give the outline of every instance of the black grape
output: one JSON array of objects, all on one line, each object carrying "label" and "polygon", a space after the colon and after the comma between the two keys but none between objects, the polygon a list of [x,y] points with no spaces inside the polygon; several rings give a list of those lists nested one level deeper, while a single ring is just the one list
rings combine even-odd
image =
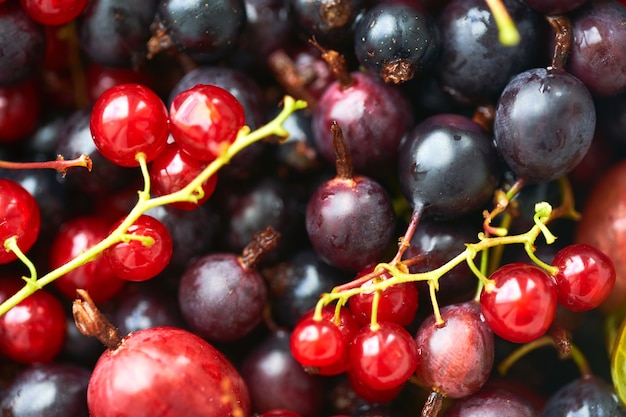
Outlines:
[{"label": "black grape", "polygon": [[176,46],[198,62],[209,62],[218,60],[234,49],[237,44],[237,40],[245,25],[246,19],[246,12],[243,0],[213,0],[209,1],[203,0],[164,0],[159,2],[158,11],[158,18],[168,32],[169,37]]},{"label": "black grape", "polygon": [[359,62],[364,68],[381,77],[387,82],[400,83],[410,80],[416,75],[429,69],[434,63],[440,48],[439,33],[434,21],[429,15],[414,7],[401,4],[385,4],[371,8],[358,23],[355,30],[355,53]]},{"label": "black grape", "polygon": [[517,177],[529,183],[550,181],[568,173],[580,162],[588,150],[594,135],[596,120],[595,107],[590,93],[582,82],[567,72],[557,69],[536,68],[520,73],[511,80],[503,92],[496,107],[494,126],[494,134],[497,148],[505,161]]},{"label": "black grape", "polygon": [[467,117],[453,114],[441,114],[427,118],[411,130],[404,139],[399,151],[398,174],[402,192],[415,210],[436,218],[448,218],[457,217],[482,207],[491,197],[500,177],[500,163],[491,138],[479,125]]}]

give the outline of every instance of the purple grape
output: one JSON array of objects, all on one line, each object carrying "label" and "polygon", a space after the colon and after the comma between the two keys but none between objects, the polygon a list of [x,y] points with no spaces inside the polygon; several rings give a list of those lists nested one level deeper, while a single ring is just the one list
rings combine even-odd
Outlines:
[{"label": "purple grape", "polygon": [[444,218],[458,217],[482,207],[491,197],[500,178],[500,166],[499,159],[488,134],[476,123],[464,116],[451,114],[441,114],[427,118],[411,130],[404,139],[399,151],[398,175],[402,192],[416,210],[431,217]]},{"label": "purple grape", "polygon": [[467,397],[456,400],[446,411],[442,417],[500,417],[504,416],[509,417],[538,417],[538,413],[529,401],[509,391],[499,388],[484,388],[474,394]]},{"label": "purple grape", "polygon": [[626,409],[620,401],[611,386],[603,380],[597,377],[589,375],[577,379],[564,386],[558,390],[550,397],[543,410],[541,416],[546,417],[566,417],[583,416],[606,417],[622,417],[626,416]]},{"label": "purple grape", "polygon": [[355,30],[355,53],[359,62],[364,68],[381,77],[387,82],[393,82],[397,84],[410,80],[415,76],[429,70],[435,62],[440,48],[439,32],[432,17],[415,7],[401,4],[383,4],[369,10],[358,23]]},{"label": "purple grape", "polygon": [[251,332],[261,321],[263,312],[267,301],[267,291],[262,277],[256,269],[245,266],[238,255],[229,253],[212,253],[198,259],[187,267],[180,280],[178,296],[179,307],[185,320],[195,333],[206,339],[214,341],[231,341],[239,339]]},{"label": "purple grape", "polygon": [[475,103],[495,101],[511,77],[522,71],[535,66],[538,53],[537,47],[541,39],[542,21],[539,14],[517,0],[503,0],[504,4],[520,34],[521,41],[516,46],[503,46],[498,39],[499,32],[489,8],[484,0],[451,0],[439,16],[439,27],[443,44],[442,49],[441,63],[437,73],[441,83],[446,89],[461,100]]},{"label": "purple grape", "polygon": [[501,96],[496,107],[494,126],[495,142],[501,156],[516,176],[527,183],[548,182],[568,173],[580,162],[588,150],[594,135],[596,120],[595,108],[591,95],[583,83],[571,74],[559,69],[536,68],[522,72],[513,78],[506,87]]},{"label": "purple grape", "polygon": [[577,10],[572,15],[572,43],[567,68],[586,85],[593,94],[605,96],[614,95],[626,91],[626,31],[623,24],[626,20],[626,6],[614,0],[592,0],[588,5]]}]

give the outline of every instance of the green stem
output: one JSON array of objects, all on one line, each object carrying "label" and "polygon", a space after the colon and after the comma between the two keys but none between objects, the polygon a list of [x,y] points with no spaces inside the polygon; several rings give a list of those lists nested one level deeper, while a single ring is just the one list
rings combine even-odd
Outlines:
[{"label": "green stem", "polygon": [[[85,264],[97,258],[101,253],[114,244],[124,240],[128,228],[133,225],[138,218],[151,208],[175,202],[196,201],[195,190],[199,189],[203,183],[213,175],[243,149],[260,140],[273,135],[283,138],[288,138],[288,133],[282,125],[291,114],[306,107],[306,102],[286,96],[283,102],[283,108],[276,118],[257,130],[251,132],[247,126],[241,129],[234,143],[222,155],[212,162],[193,180],[184,188],[174,193],[156,198],[150,198],[150,180],[145,155],[139,153],[137,157],[144,179],[144,190],[139,192],[139,199],[121,224],[104,239],[63,265],[37,279],[36,271],[26,256],[20,254],[14,250],[18,256],[31,270],[31,277],[23,288],[14,295],[0,304],[0,317],[36,291],[51,283],[60,277]],[[7,240],[4,245],[10,245]]]}]

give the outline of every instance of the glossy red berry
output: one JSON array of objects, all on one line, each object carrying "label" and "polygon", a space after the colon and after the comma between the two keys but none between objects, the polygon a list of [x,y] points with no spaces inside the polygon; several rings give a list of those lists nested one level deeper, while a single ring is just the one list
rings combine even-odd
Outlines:
[{"label": "glossy red berry", "polygon": [[551,264],[559,268],[559,272],[555,275],[557,298],[559,303],[570,310],[579,312],[594,309],[604,302],[614,288],[616,277],[616,272],[613,262],[605,253],[590,245],[584,244],[571,244],[558,251]]},{"label": "glossy red berry", "polygon": [[406,382],[413,373],[417,364],[417,347],[414,339],[403,327],[391,322],[380,322],[378,327],[365,326],[355,336],[350,347],[350,371],[356,379],[375,390],[384,391],[390,390]]},{"label": "glossy red berry", "polygon": [[175,327],[152,327],[129,334],[116,349],[105,351],[95,365],[88,387],[87,398],[90,415],[94,417],[172,417],[187,416],[191,417],[212,416],[228,417],[249,416],[251,412],[249,393],[246,384],[232,363],[213,346],[193,333]]},{"label": "glossy red berry", "polygon": [[[152,188],[152,192],[157,196],[161,196],[173,193],[185,187],[201,173],[206,168],[207,163],[196,158],[190,154],[182,150],[178,144],[174,142],[167,145],[163,152],[152,162],[150,169],[150,176]],[[198,203],[184,202],[178,202],[169,204],[173,207],[185,210],[192,210],[209,199],[216,187],[218,175],[215,173],[206,181],[202,185],[204,195],[198,199]]]},{"label": "glossy red berry", "polygon": [[[337,326],[343,336],[346,347],[351,344],[354,337],[359,331],[361,327],[357,320],[348,308],[341,308],[338,317],[338,323],[335,319],[335,305],[330,304],[322,307],[322,319],[327,321]],[[330,365],[318,367],[315,373],[319,375],[336,375],[346,371],[349,367],[350,362],[349,355],[349,349],[347,348],[342,358],[338,361]],[[303,315],[300,320],[312,319],[314,313],[314,309]]]},{"label": "glossy red berry", "polygon": [[416,369],[416,375],[423,384],[440,393],[451,398],[461,398],[478,391],[486,382],[491,374],[494,360],[494,340],[493,333],[482,317],[479,306],[474,301],[464,303],[452,304],[441,308],[441,315],[444,322],[443,326],[437,324],[433,315],[424,320],[418,329],[415,338],[417,344],[418,362]]},{"label": "glossy red berry", "polygon": [[93,139],[99,151],[109,160],[121,166],[128,167],[140,166],[135,156],[140,152],[144,153],[148,162],[156,158],[166,145],[169,132],[167,109],[161,99],[151,89],[139,84],[121,84],[111,88],[103,93],[96,101],[92,110],[90,121],[90,126]]},{"label": "glossy red berry", "polygon": [[34,20],[44,25],[53,26],[63,25],[73,20],[83,11],[89,0],[19,0],[26,14]]},{"label": "glossy red berry", "polygon": [[[126,281],[119,278],[112,269],[105,256],[100,255],[93,260],[67,273],[54,281],[54,285],[68,299],[75,299],[77,289],[83,289],[87,291],[95,302],[103,302],[109,300],[119,293],[124,286]],[[51,247],[49,262],[52,269],[56,269],[98,243],[106,237],[110,230],[110,223],[102,217],[96,216],[81,216],[70,220],[63,225],[55,237]]]},{"label": "glossy red berry", "polygon": [[31,79],[15,84],[0,87],[0,143],[9,143],[18,141],[24,138],[36,128],[40,113],[41,93],[35,81]]},{"label": "glossy red berry", "polygon": [[[41,220],[40,211],[37,203],[33,196],[17,182],[8,179],[0,178],[0,220],[0,245],[4,245],[5,240],[16,235],[17,239],[17,245],[23,253],[28,252],[36,240],[40,229]],[[17,258],[14,252],[4,250],[4,247],[0,247],[0,264],[5,264],[14,260]]]},{"label": "glossy red berry", "polygon": [[324,320],[319,321],[312,318],[308,318],[300,321],[293,330],[290,340],[290,345],[291,351],[295,359],[304,366],[311,367],[319,367],[332,365],[342,360],[345,354],[347,347],[345,341],[341,332],[334,323]]},{"label": "glossy red berry", "polygon": [[178,94],[172,101],[170,108],[170,119],[172,136],[184,151],[196,158],[205,161],[212,161],[223,153],[226,147],[234,142],[240,129],[245,125],[245,116],[243,107],[231,93],[224,89],[215,85],[199,84]]},{"label": "glossy red berry", "polygon": [[[152,238],[154,243],[146,246],[142,241],[130,238],[129,240],[116,243],[103,252],[105,256],[115,274],[120,278],[130,281],[143,281],[153,278],[158,274],[169,264],[173,249],[173,243],[169,232],[163,224],[152,216],[142,215],[129,227],[126,233],[131,236],[142,236]],[[125,219],[121,219],[110,230],[116,229]]]},{"label": "glossy red berry", "polygon": [[[415,283],[409,282],[391,286],[380,293],[380,297],[378,307],[378,320],[393,322],[403,326],[409,325],[414,319],[418,306],[418,292]],[[364,291],[350,298],[348,306],[361,325],[369,325],[371,320],[372,306],[375,291]],[[364,283],[361,287],[364,288],[372,285],[374,281],[373,279]],[[369,268],[367,272],[371,272],[373,268]]]},{"label": "glossy red berry", "polygon": [[[64,307],[57,298],[45,290],[39,290],[24,300],[0,317],[0,353],[18,362],[25,364],[30,364],[38,362],[47,362],[55,358],[60,353],[65,340],[67,322]],[[21,289],[24,284],[19,280],[3,278],[0,282],[0,302],[4,301]]]},{"label": "glossy red berry", "polygon": [[489,291],[483,290],[480,299],[481,311],[494,333],[506,340],[516,343],[524,343],[529,342],[543,335],[553,322],[556,313],[557,295],[554,281],[543,269],[531,264],[517,262],[502,266],[493,273],[490,278],[495,282],[495,288]]},{"label": "glossy red berry", "polygon": [[406,382],[386,390],[380,390],[372,388],[364,383],[349,369],[347,372],[348,381],[353,391],[362,399],[370,403],[386,403],[390,402],[396,398],[404,388],[406,384]]}]

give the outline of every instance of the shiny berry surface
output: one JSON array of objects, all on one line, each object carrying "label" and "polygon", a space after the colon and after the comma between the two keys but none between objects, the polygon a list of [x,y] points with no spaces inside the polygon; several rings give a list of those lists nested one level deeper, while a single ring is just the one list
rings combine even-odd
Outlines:
[{"label": "shiny berry surface", "polygon": [[311,318],[300,321],[293,330],[290,340],[291,350],[295,358],[304,366],[318,367],[332,365],[340,361],[343,357],[347,348],[345,341],[341,332],[335,324],[326,320],[316,320]]},{"label": "shiny berry surface", "polygon": [[616,278],[615,268],[611,259],[605,254],[592,246],[584,244],[573,244],[565,247],[557,253],[551,264],[557,266],[559,271],[555,276],[558,302],[569,309],[575,311],[586,311],[597,307],[607,299],[614,287]]},{"label": "shiny berry surface", "polygon": [[[65,313],[62,303],[53,295],[47,291],[40,290],[20,303],[0,318],[0,353],[18,362],[26,364],[49,361],[56,357],[62,349],[66,333],[66,324]],[[22,285],[19,281],[3,277],[0,281],[0,301],[6,300],[20,289]]]},{"label": "shiny berry surface", "polygon": [[185,330],[169,327],[154,327],[129,334],[116,350],[104,352],[94,367],[88,388],[87,396],[90,415],[94,417],[151,417],[159,415],[164,417],[213,415],[226,417],[247,416],[250,412],[250,401],[247,387],[240,375],[227,358],[206,341]]},{"label": "shiny berry surface", "polygon": [[50,26],[63,25],[73,20],[83,11],[89,0],[20,0],[22,7],[29,16],[36,21],[42,24]]},{"label": "shiny berry surface", "polygon": [[[111,299],[120,292],[126,282],[115,274],[105,256],[101,255],[95,259],[73,270],[62,276],[54,282],[55,287],[66,297],[71,300],[75,298],[77,289],[86,289],[95,302],[103,302]],[[64,264],[99,242],[108,235],[110,228],[110,223],[103,217],[89,215],[76,217],[65,223],[54,238],[51,251],[49,255],[49,261],[51,268],[57,268]]]},{"label": "shiny berry surface", "polygon": [[127,167],[140,166],[135,156],[140,152],[144,153],[148,162],[153,160],[164,149],[169,133],[167,109],[161,99],[151,89],[139,84],[123,84],[112,87],[102,94],[95,103],[91,114],[90,127],[94,142],[102,154],[111,161],[119,165]]},{"label": "shiny berry surface", "polygon": [[227,146],[234,142],[240,129],[244,126],[246,121],[243,107],[235,97],[225,89],[212,85],[199,84],[178,94],[172,101],[170,108],[171,133],[182,149],[200,160],[211,161],[220,155]]},{"label": "shiny berry surface", "polygon": [[[115,274],[120,278],[131,281],[142,281],[152,278],[162,271],[169,263],[173,250],[171,237],[166,227],[159,221],[153,217],[146,215],[142,215],[130,226],[126,232],[130,240],[116,243],[104,251],[104,255]],[[153,240],[153,244],[145,244],[140,240],[133,239],[133,237],[145,237]],[[124,219],[113,225],[112,230],[116,229]]]},{"label": "shiny berry surface", "polygon": [[[206,168],[206,162],[202,161],[183,151],[178,144],[174,142],[167,145],[163,151],[152,163],[150,170],[150,175],[153,193],[157,196],[161,196],[173,193],[185,187]],[[218,175],[214,174],[206,181],[202,184],[203,196],[198,199],[197,203],[185,202],[179,202],[171,203],[170,206],[180,209],[187,210],[193,210],[210,198],[217,184]]]},{"label": "shiny berry surface", "polygon": [[[22,252],[26,253],[30,249],[37,239],[41,223],[40,211],[36,201],[29,192],[16,182],[4,178],[0,178],[0,218],[2,221],[0,224],[0,240],[3,245],[7,238],[17,237],[17,245]],[[3,250],[0,253],[0,264],[11,262],[17,258],[14,252]]]},{"label": "shiny berry surface", "polygon": [[480,299],[481,310],[488,324],[496,335],[512,342],[519,343],[529,342],[543,335],[551,325],[556,313],[556,304],[557,298],[555,285],[553,279],[543,270],[531,264],[517,262],[508,264],[501,267],[492,274],[489,278],[495,281],[495,287],[491,290],[483,290]]}]

